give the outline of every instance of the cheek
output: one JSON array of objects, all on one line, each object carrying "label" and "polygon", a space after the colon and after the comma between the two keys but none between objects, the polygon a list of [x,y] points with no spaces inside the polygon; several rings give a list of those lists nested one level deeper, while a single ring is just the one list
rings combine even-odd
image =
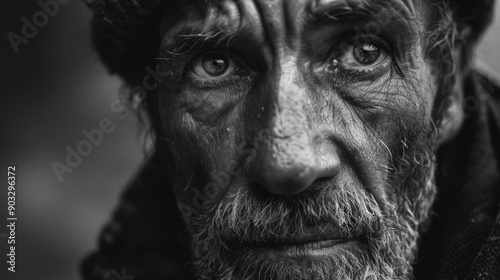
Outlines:
[{"label": "cheek", "polygon": [[381,205],[394,200],[391,196],[393,191],[400,186],[401,182],[388,181],[392,167],[394,157],[401,157],[398,151],[406,149],[405,145],[418,144],[431,127],[431,121],[432,101],[435,95],[434,82],[427,69],[423,67],[408,75],[404,78],[394,76],[381,82],[361,83],[353,84],[341,91],[333,92],[329,89],[324,89],[321,96],[328,96],[326,107],[324,102],[316,104],[319,114],[318,121],[322,135],[330,140],[342,150],[343,171],[339,172],[338,182],[347,182],[353,178],[359,178],[360,183],[372,191]]},{"label": "cheek", "polygon": [[426,65],[422,64],[421,67],[407,74],[405,78],[399,77],[394,74],[392,78],[382,82],[365,85],[359,85],[350,93],[355,96],[355,101],[350,104],[349,110],[354,113],[354,120],[365,134],[371,135],[372,140],[375,139],[379,140],[391,150],[400,145],[403,139],[412,135],[420,135],[426,131],[431,124],[431,117],[433,102],[435,94],[434,81]]},{"label": "cheek", "polygon": [[217,93],[213,93],[203,102],[199,99],[181,100],[172,100],[160,112],[161,119],[169,121],[161,123],[165,133],[165,141],[173,157],[176,167],[174,179],[174,189],[181,209],[191,209],[190,213],[203,213],[217,204],[224,195],[233,177],[238,171],[239,152],[242,148],[240,137],[238,114],[237,102],[220,99]]}]

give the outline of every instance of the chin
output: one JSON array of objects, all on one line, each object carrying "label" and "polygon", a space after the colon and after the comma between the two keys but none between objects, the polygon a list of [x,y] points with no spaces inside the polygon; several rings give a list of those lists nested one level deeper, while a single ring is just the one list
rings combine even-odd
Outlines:
[{"label": "chin", "polygon": [[245,248],[236,252],[232,251],[225,251],[208,266],[206,261],[198,270],[206,272],[200,275],[199,279],[246,280],[287,280],[292,279],[303,280],[360,279],[378,279],[383,280],[410,279],[410,274],[408,268],[403,267],[392,259],[384,258],[381,254],[384,250],[374,252],[364,241],[348,241],[340,243],[321,242],[317,244],[297,245],[289,245],[266,248]]},{"label": "chin", "polygon": [[[422,221],[415,220],[415,215],[408,215],[415,205],[411,204],[404,204],[400,207],[392,207],[394,213],[385,216],[379,212],[363,213],[361,209],[377,206],[373,199],[367,199],[365,206],[360,204],[363,200],[358,197],[351,197],[352,208],[338,209],[336,215],[322,216],[326,221],[313,223],[313,217],[305,214],[299,218],[285,215],[278,224],[257,225],[248,220],[263,221],[266,215],[270,221],[275,221],[289,204],[274,208],[274,215],[252,203],[243,203],[247,208],[236,210],[231,203],[224,208],[218,208],[217,218],[211,217],[212,225],[195,234],[193,249],[197,252],[194,263],[197,273],[197,279],[272,280],[307,279],[319,280],[342,279],[400,279],[411,279],[412,271],[412,263],[416,254],[416,246],[419,234],[418,229]],[[339,223],[339,213],[352,213],[345,223]],[[224,209],[232,209],[237,212],[224,212]],[[230,216],[239,217],[231,220]],[[262,209],[263,214],[256,210]]]}]

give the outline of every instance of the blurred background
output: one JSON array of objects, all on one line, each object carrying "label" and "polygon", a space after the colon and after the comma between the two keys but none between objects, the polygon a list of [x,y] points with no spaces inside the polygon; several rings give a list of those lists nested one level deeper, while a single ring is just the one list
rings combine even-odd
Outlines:
[{"label": "blurred background", "polygon": [[[12,47],[7,36],[11,31],[20,35],[24,17],[32,20],[34,14],[41,10],[36,1],[2,0],[1,48],[2,124],[0,167],[3,171],[0,194],[0,264],[0,279],[79,280],[78,265],[82,258],[96,247],[97,236],[117,203],[122,189],[139,168],[144,158],[142,151],[142,134],[138,128],[138,123],[133,113],[124,118],[125,114],[112,112],[111,105],[118,97],[120,82],[117,77],[110,76],[92,52],[89,42],[89,23],[91,15],[81,0],[68,0],[59,6],[59,11],[25,43],[20,43],[17,55]],[[97,129],[104,118],[109,118],[115,130],[103,136],[102,143],[92,146],[92,151],[74,168],[58,177],[53,167],[54,162],[66,164],[67,147],[76,150],[80,142],[87,139],[81,131]],[[16,273],[8,273],[6,261],[7,248],[6,235],[7,168],[11,165],[16,165],[16,217]],[[500,20],[496,19],[494,25],[483,39],[477,57],[495,71],[500,73]],[[500,11],[498,3],[495,11]]]}]

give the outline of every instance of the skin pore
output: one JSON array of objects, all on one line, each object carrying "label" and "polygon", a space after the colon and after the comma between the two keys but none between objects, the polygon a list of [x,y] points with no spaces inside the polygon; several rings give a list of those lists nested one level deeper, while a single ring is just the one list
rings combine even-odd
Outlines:
[{"label": "skin pore", "polygon": [[453,133],[436,127],[432,117],[438,82],[433,74],[432,64],[426,56],[426,40],[429,4],[406,0],[379,1],[359,0],[277,0],[273,1],[256,0],[252,1],[184,1],[180,9],[164,18],[159,65],[163,80],[155,93],[164,142],[175,166],[174,191],[192,241],[193,263],[199,279],[408,279],[411,275],[411,263],[415,258],[419,230],[427,220],[436,190],[433,180],[434,158],[438,143]]}]

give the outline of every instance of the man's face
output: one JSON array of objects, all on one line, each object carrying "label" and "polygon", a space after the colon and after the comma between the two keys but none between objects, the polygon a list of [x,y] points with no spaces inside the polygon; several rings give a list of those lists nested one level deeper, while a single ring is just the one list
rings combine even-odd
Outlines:
[{"label": "man's face", "polygon": [[180,9],[169,12],[162,27],[161,59],[159,65],[163,81],[157,89],[157,102],[163,142],[168,148],[175,166],[173,184],[179,207],[185,219],[192,241],[194,265],[201,279],[398,279],[407,277],[411,272],[419,228],[426,219],[435,191],[433,176],[436,135],[431,116],[437,89],[424,43],[429,11],[416,1],[298,0],[250,1],[218,1],[214,4],[185,2]]}]

